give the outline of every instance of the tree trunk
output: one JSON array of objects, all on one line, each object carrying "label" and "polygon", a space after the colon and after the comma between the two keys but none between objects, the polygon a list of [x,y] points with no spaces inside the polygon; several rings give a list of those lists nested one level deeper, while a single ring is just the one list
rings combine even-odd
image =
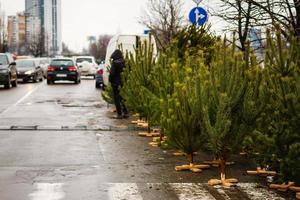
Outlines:
[{"label": "tree trunk", "polygon": [[295,32],[296,36],[300,37],[300,0],[294,0],[296,13],[295,19],[296,17],[296,25],[295,30],[296,28]]},{"label": "tree trunk", "polygon": [[226,160],[222,158],[221,160],[220,158],[220,165],[218,166],[220,166],[221,180],[221,181],[225,181],[226,177],[226,171],[225,173],[226,169]]},{"label": "tree trunk", "polygon": [[188,160],[190,164],[193,164],[194,162],[194,157],[193,153],[191,153],[186,156],[188,156]]}]

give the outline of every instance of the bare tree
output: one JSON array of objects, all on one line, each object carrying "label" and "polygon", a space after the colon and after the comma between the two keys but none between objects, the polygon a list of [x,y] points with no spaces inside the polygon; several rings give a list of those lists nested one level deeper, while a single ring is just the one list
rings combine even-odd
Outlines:
[{"label": "bare tree", "polygon": [[40,57],[43,56],[44,52],[44,36],[43,38],[42,34],[37,34],[33,35],[31,39],[27,45],[27,49],[29,52],[31,54],[36,57]]},{"label": "bare tree", "polygon": [[241,44],[243,50],[243,44],[247,39],[248,32],[250,27],[269,28],[273,28],[275,24],[279,24],[282,32],[285,37],[289,36],[288,32],[292,29],[295,35],[300,36],[300,0],[218,0],[221,4],[213,13],[213,15],[219,16],[233,26],[232,26],[238,33]]},{"label": "bare tree", "polygon": [[104,60],[106,55],[106,50],[109,42],[112,36],[108,35],[100,35],[97,41],[94,41],[90,42],[89,47],[89,54],[93,56],[98,60]]},{"label": "bare tree", "polygon": [[148,9],[144,11],[145,14],[140,18],[140,23],[144,25],[149,29],[156,39],[158,46],[158,48],[163,49],[168,45],[173,37],[178,31],[183,24],[182,5],[182,0],[148,0],[147,7]]},{"label": "bare tree", "polygon": [[241,51],[245,51],[246,49],[246,45],[248,38],[249,34],[249,30],[254,26],[253,21],[251,20],[253,13],[254,15],[253,4],[251,3],[245,2],[245,0],[219,0],[219,4],[216,9],[211,11],[212,15],[216,16],[221,18],[230,24],[228,27],[229,30],[237,32],[237,34],[240,45],[239,47]]},{"label": "bare tree", "polygon": [[292,29],[293,30],[295,35],[299,37],[300,35],[300,0],[245,0],[245,3],[246,2],[253,5],[256,11],[259,15],[252,16],[253,20],[258,24],[262,26],[265,26],[270,24],[270,23],[274,24],[278,24],[281,25],[282,29],[282,33],[287,37],[288,35],[287,30],[288,30]]}]

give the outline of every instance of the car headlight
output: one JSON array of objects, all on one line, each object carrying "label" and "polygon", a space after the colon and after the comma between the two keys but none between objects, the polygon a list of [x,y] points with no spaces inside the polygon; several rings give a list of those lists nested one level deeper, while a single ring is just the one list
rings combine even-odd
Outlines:
[{"label": "car headlight", "polygon": [[33,70],[29,70],[31,71],[26,71],[25,74],[27,75],[31,75],[33,72]]}]

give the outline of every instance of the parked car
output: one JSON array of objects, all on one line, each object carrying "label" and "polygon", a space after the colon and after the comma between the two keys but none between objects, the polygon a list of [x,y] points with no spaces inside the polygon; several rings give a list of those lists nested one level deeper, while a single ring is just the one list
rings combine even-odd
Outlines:
[{"label": "parked car", "polygon": [[77,60],[75,60],[77,65],[81,70],[81,75],[84,76],[93,76],[91,77],[95,78],[98,65],[97,64],[94,57],[90,56],[81,56],[74,58]]},{"label": "parked car", "polygon": [[21,59],[16,61],[16,65],[18,72],[17,74],[18,80],[19,81],[25,82],[32,81],[34,82],[43,81],[43,71],[41,67],[38,62],[34,59]]},{"label": "parked car", "polygon": [[74,81],[75,84],[77,84],[81,82],[81,71],[76,65],[76,64],[72,58],[54,58],[56,59],[52,59],[52,60],[49,67],[48,66],[47,75],[47,84],[54,84],[56,80],[57,81],[61,80]]},{"label": "parked car", "polygon": [[100,64],[99,65],[96,75],[95,87],[98,88],[103,88],[104,84],[103,80],[104,66],[104,62],[103,62]]},{"label": "parked car", "polygon": [[12,87],[17,87],[17,72],[16,63],[13,58],[11,54],[1,53],[0,54],[0,85],[4,85],[4,89],[8,89]]},{"label": "parked car", "polygon": [[46,57],[42,57],[34,59],[38,62],[38,64],[42,69],[44,78],[47,78],[47,71],[49,64],[50,66],[51,59]]}]

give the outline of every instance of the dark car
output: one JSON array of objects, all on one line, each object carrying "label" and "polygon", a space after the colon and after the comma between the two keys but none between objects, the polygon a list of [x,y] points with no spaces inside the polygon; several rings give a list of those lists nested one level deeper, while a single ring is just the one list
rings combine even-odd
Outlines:
[{"label": "dark car", "polygon": [[4,85],[4,88],[8,89],[12,87],[16,87],[17,85],[17,73],[16,64],[11,54],[7,54],[1,53],[0,56],[0,85]]},{"label": "dark car", "polygon": [[47,84],[52,84],[56,81],[62,80],[73,81],[74,81],[75,84],[77,84],[81,82],[81,75],[80,71],[77,66],[76,66],[74,61],[70,58],[58,58],[52,60],[49,67],[48,66],[47,75]]},{"label": "dark car", "polygon": [[26,82],[31,81],[35,82],[39,81],[43,81],[43,71],[41,67],[36,60],[32,59],[20,59],[22,60],[17,60],[16,65],[17,63],[18,77],[18,81]]}]

